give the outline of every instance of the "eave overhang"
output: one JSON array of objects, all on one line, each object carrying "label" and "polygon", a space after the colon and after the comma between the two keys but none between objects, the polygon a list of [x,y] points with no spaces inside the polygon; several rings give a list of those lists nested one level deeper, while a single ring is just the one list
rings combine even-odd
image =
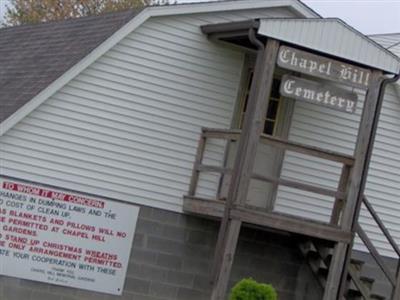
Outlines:
[{"label": "eave overhang", "polygon": [[208,25],[202,27],[203,33],[207,34],[210,38],[232,43],[248,48],[255,48],[247,39],[249,30],[257,31],[258,39],[273,38],[285,43],[317,52],[362,66],[383,71],[389,74],[400,74],[400,58],[356,30],[339,19],[334,18],[322,19],[317,18],[305,19],[277,18],[268,18],[270,19],[251,20],[247,21]]}]

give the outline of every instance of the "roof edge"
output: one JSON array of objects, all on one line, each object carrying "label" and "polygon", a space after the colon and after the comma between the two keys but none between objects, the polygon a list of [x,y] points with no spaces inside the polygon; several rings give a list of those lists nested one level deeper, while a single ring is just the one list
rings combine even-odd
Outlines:
[{"label": "roof edge", "polygon": [[64,86],[95,61],[120,41],[151,17],[213,12],[264,8],[287,7],[294,9],[301,17],[312,18],[320,18],[312,10],[298,0],[255,0],[251,1],[245,0],[236,0],[231,1],[199,3],[172,6],[158,6],[148,7],[144,9],[130,21],[124,25],[96,48],[48,86],[0,124],[0,136],[2,136],[25,117]]},{"label": "roof edge", "polygon": [[[400,70],[400,57],[396,55],[380,44],[372,39],[369,35],[366,35],[361,32],[343,20],[339,18],[335,17],[328,17],[323,19],[317,18],[307,18],[307,20],[311,21],[315,20],[322,21],[322,20],[331,21],[337,22],[342,25],[346,28],[351,31],[358,36],[359,36],[368,43],[372,46],[387,54],[387,55],[391,57],[398,62],[398,67],[396,71],[382,70],[393,74],[398,74]],[[266,18],[265,21],[272,20],[283,20],[287,21],[292,20],[303,20],[300,18]],[[260,19],[261,23],[263,19]]]}]

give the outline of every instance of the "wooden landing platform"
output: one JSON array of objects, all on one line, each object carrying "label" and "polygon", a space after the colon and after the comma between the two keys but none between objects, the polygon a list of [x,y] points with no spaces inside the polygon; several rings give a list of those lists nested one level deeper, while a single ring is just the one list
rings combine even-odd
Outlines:
[{"label": "wooden landing platform", "polygon": [[[293,233],[300,234],[336,242],[350,243],[352,239],[352,233],[344,231],[337,226],[298,217],[275,212],[268,212],[244,206],[233,206],[230,217],[238,219],[245,223]],[[183,205],[184,212],[199,215],[205,217],[220,218],[224,215],[225,201],[214,200],[195,197],[184,196]]]}]

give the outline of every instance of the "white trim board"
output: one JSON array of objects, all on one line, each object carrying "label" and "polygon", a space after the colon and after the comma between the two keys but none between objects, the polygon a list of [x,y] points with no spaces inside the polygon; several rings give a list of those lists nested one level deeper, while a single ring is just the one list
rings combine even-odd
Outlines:
[{"label": "white trim board", "polygon": [[320,17],[312,10],[297,0],[271,0],[267,1],[263,0],[242,0],[238,1],[229,1],[188,4],[166,6],[150,7],[146,8],[125,25],[118,30],[90,53],[28,102],[0,124],[0,136],[4,135],[5,133],[70,81],[130,33],[137,28],[147,20],[152,17],[212,12],[229,11],[249,9],[284,7],[290,7],[302,17],[313,18]]}]

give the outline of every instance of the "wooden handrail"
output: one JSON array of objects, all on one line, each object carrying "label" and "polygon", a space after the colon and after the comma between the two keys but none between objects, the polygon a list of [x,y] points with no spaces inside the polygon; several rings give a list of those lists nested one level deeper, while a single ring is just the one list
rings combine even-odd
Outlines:
[{"label": "wooden handrail", "polygon": [[[384,264],[379,254],[373,246],[366,234],[362,229],[359,223],[357,223],[357,232],[360,237],[363,241],[369,250],[372,256],[380,267],[393,286],[392,299],[400,299],[400,261],[397,267],[396,274],[394,278]],[[396,242],[374,208],[365,195],[362,200],[366,207],[381,230],[400,259],[400,249]]]},{"label": "wooden handrail", "polygon": [[[263,134],[262,133],[260,141],[265,144],[300,153],[317,157],[325,159],[342,163],[351,167],[354,163],[354,157],[350,155],[345,154],[320,148],[278,138]],[[240,138],[241,130],[233,129],[224,129],[206,128],[202,128],[202,136],[206,138],[212,138],[229,140],[237,140]]]},{"label": "wooden handrail", "polygon": [[[341,181],[346,181],[339,185],[338,190],[333,190],[287,179],[277,178],[259,174],[252,174],[250,178],[269,182],[275,185],[282,185],[335,198],[334,210],[332,212],[331,224],[336,225],[338,223],[342,207],[341,203],[345,200],[346,189],[348,176],[344,176],[349,173],[354,162],[354,157],[340,153],[298,143],[262,134],[259,142],[283,149],[321,158],[332,161],[338,162],[343,164],[345,172],[342,172]],[[200,139],[193,170],[193,175],[189,191],[189,195],[194,195],[195,193],[199,172],[210,172],[219,173],[225,175],[233,171],[225,167],[213,166],[202,164],[205,148],[206,138],[236,141],[240,140],[241,130],[233,129],[202,128],[202,133]]]},{"label": "wooden handrail", "polygon": [[343,199],[344,195],[344,194],[333,190],[299,182],[291,180],[267,176],[254,173],[251,177],[252,178],[263,181],[269,182],[277,185],[281,185],[301,190],[318,194],[328,196],[339,198]]},{"label": "wooden handrail", "polygon": [[[264,181],[277,185],[281,185],[305,191],[333,197],[341,199],[345,197],[344,193],[329,189],[315,186],[291,180],[278,178],[270,176],[261,175],[256,173],[252,173],[251,178],[254,179]],[[197,166],[197,171],[203,172],[218,173],[226,175],[232,173],[232,169],[223,167],[215,166],[201,164]]]},{"label": "wooden handrail", "polygon": [[354,163],[354,157],[349,155],[344,154],[328,150],[317,147],[306,145],[299,143],[278,138],[262,134],[261,137],[261,142],[277,147],[287,150],[296,152],[325,159],[342,163],[351,167]]},{"label": "wooden handrail", "polygon": [[202,128],[202,133],[203,137],[209,138],[224,139],[237,140],[240,138],[241,130],[231,129],[224,129],[206,128]]},{"label": "wooden handrail", "polygon": [[400,257],[400,249],[381,219],[375,210],[372,205],[364,195],[363,200],[363,202],[374,219],[393,248],[399,257]]},{"label": "wooden handrail", "polygon": [[365,232],[357,222],[356,227],[356,231],[358,235],[364,243],[367,248],[374,259],[394,288],[396,285],[396,277],[393,275],[384,262],[381,256],[374,245]]},{"label": "wooden handrail", "polygon": [[[331,217],[331,225],[338,225],[346,195],[346,189],[349,175],[354,163],[354,157],[345,154],[286,140],[262,134],[260,137],[260,143],[267,144],[274,147],[324,159],[336,162],[343,164],[343,169],[338,188],[335,190],[293,180],[253,173],[250,178],[271,183],[275,186],[281,185],[297,189],[335,198],[335,202]],[[237,129],[202,128],[202,131],[193,168],[192,178],[189,189],[189,195],[194,197],[200,172],[204,172],[219,173],[223,175],[231,174],[233,171],[225,166],[220,166],[206,165],[202,163],[207,139],[218,139],[228,141],[239,141],[242,131]]]}]

